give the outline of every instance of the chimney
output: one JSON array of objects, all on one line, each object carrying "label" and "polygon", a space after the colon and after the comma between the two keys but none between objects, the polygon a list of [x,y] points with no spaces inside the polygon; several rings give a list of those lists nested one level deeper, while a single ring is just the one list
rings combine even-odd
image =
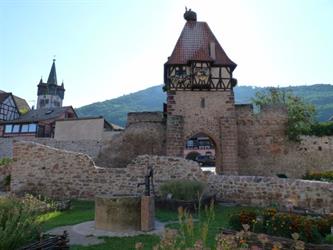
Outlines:
[{"label": "chimney", "polygon": [[210,51],[209,49],[210,53],[210,57],[214,60],[216,59],[215,46],[215,42],[210,42]]}]

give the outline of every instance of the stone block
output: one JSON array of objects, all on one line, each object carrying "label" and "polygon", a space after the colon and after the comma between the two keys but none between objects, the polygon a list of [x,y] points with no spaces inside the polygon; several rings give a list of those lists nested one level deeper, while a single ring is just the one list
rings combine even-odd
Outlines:
[{"label": "stone block", "polygon": [[103,196],[95,196],[95,223],[96,229],[108,230],[116,232],[133,231],[137,231],[141,229],[141,198],[137,196],[112,196],[107,195]]},{"label": "stone block", "polygon": [[154,224],[155,216],[155,207],[154,196],[142,196],[141,199],[141,230],[145,232],[152,231],[155,227],[155,222]]}]

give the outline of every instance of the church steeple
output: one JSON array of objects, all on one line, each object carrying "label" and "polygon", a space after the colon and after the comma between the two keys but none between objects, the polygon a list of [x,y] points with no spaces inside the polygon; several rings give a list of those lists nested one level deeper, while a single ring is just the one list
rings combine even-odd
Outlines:
[{"label": "church steeple", "polygon": [[48,79],[46,83],[43,82],[42,77],[40,80],[38,86],[38,93],[37,91],[38,98],[37,105],[37,109],[42,108],[53,108],[62,107],[62,102],[64,98],[64,93],[65,91],[63,82],[60,86],[57,83],[57,77],[55,63],[55,59],[53,59],[53,61]]},{"label": "church steeple", "polygon": [[53,84],[57,85],[57,79],[56,70],[55,63],[55,59],[53,59],[53,62],[50,72],[47,82],[47,84]]}]

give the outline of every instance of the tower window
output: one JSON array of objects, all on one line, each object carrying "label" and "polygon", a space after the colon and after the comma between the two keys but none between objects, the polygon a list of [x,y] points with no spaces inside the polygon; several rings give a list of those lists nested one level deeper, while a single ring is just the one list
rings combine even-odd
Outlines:
[{"label": "tower window", "polygon": [[205,108],[205,98],[201,98],[201,103],[200,101],[201,108]]}]

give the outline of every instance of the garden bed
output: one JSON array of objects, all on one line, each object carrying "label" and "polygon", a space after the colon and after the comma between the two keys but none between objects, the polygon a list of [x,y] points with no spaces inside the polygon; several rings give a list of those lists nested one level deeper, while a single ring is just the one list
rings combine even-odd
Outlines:
[{"label": "garden bed", "polygon": [[[174,199],[169,199],[160,197],[156,197],[155,200],[155,204],[156,208],[165,209],[167,209],[173,211],[177,211],[178,208],[181,207],[191,212],[194,212],[198,210],[199,206],[199,200],[190,200],[190,201]],[[202,207],[209,206],[211,202],[215,202],[215,195],[211,195],[213,196],[204,196],[200,201],[201,208]]]},{"label": "garden bed", "polygon": [[[279,242],[281,245],[281,249],[294,249],[295,243],[297,241],[287,238],[281,237],[254,233],[250,232],[246,240],[247,244],[252,245],[250,246],[255,245],[260,247],[264,250],[269,250],[274,249],[274,243]],[[307,250],[333,250],[333,245],[329,244],[319,244],[305,243],[304,245],[304,249]],[[222,229],[222,234],[227,235],[235,235],[239,232],[234,230],[228,229]],[[261,238],[265,238],[266,236],[264,248],[263,245],[262,240],[258,240]]]}]

